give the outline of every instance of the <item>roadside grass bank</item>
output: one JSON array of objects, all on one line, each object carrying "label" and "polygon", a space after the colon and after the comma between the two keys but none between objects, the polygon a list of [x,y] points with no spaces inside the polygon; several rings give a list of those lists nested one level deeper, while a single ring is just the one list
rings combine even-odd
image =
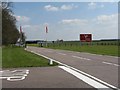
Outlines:
[{"label": "roadside grass bank", "polygon": [[94,54],[106,55],[115,56],[120,56],[118,53],[119,49],[118,51],[118,46],[112,46],[114,45],[107,46],[97,45],[91,46],[87,45],[89,46],[84,45],[86,46],[78,46],[80,47],[76,46],[69,46],[67,47],[63,46],[57,47],[59,46],[53,47],[55,46],[51,47],[50,46],[46,48],[58,49],[65,50],[75,51],[82,52],[86,52]]},{"label": "roadside grass bank", "polygon": [[[63,50],[67,50],[81,52],[86,52],[94,54],[106,55],[115,56],[119,56],[120,58],[119,50],[117,49],[119,49],[117,45],[87,45],[73,44],[66,44],[62,43],[56,44],[58,43],[53,44],[49,43],[51,44],[48,43],[46,48],[45,44],[43,47],[45,48],[58,49]],[[28,46],[34,46],[39,47],[39,45],[37,44],[28,44]]]},{"label": "roadside grass bank", "polygon": [[34,54],[30,52],[24,50],[24,48],[16,47],[3,47],[2,50],[2,68],[11,68],[26,67],[41,67],[54,66],[58,65],[58,64],[54,62],[54,64],[53,65],[49,65],[49,60],[46,59],[40,56]]}]

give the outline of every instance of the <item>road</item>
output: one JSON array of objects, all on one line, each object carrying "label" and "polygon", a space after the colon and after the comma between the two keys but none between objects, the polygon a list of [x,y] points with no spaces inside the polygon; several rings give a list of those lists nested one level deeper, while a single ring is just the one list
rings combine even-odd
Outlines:
[{"label": "road", "polygon": [[[118,62],[118,57],[92,54],[86,53],[77,52],[64,50],[58,50],[42,48],[37,47],[33,47],[29,46],[26,50],[31,52],[45,57],[55,61],[60,62],[61,65],[57,67],[43,68],[29,68],[30,72],[30,74],[24,82],[28,82],[30,83],[28,84],[30,87],[35,88],[39,87],[38,88],[44,87],[53,88],[93,88],[107,87],[112,88],[120,87],[118,85],[118,67],[120,66]],[[3,87],[12,87],[10,82],[3,80]],[[13,82],[13,86],[16,87],[16,86]],[[18,87],[21,87],[21,84],[19,84]],[[41,75],[40,72],[43,72]],[[27,85],[25,86],[22,87],[27,87]],[[29,82],[33,82],[34,83],[31,83]],[[46,76],[47,78],[44,77]],[[44,79],[39,79],[42,78]],[[39,75],[40,73],[40,77]],[[18,83],[20,83],[19,81]],[[39,84],[41,85],[38,85]]]}]

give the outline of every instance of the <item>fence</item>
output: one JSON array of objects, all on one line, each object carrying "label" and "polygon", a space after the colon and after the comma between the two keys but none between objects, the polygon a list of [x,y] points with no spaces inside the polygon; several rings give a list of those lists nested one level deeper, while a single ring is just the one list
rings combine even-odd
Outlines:
[{"label": "fence", "polygon": [[113,45],[120,46],[120,42],[118,41],[99,41],[87,42],[73,41],[63,41],[65,42],[60,42],[48,43],[48,47],[52,47],[50,46],[55,47],[60,47],[65,46],[63,47],[67,47],[71,46],[69,47],[76,46],[77,47],[78,46],[82,46],[89,45],[87,46],[94,45],[105,45],[103,46]]}]

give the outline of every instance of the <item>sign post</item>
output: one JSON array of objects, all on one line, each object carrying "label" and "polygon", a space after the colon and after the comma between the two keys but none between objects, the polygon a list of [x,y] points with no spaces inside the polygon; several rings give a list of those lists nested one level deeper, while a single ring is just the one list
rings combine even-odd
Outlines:
[{"label": "sign post", "polygon": [[23,38],[22,33],[23,33],[22,30],[22,26],[20,26],[20,45],[23,43],[22,38]]},{"label": "sign post", "polygon": [[46,48],[47,46],[47,38],[48,28],[46,24],[45,28],[46,36]]}]

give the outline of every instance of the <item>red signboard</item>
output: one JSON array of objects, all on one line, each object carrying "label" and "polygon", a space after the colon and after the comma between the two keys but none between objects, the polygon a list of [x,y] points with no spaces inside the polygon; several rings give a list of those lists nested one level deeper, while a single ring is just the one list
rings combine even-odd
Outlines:
[{"label": "red signboard", "polygon": [[92,40],[92,34],[80,34],[80,41],[83,42],[91,42]]}]

